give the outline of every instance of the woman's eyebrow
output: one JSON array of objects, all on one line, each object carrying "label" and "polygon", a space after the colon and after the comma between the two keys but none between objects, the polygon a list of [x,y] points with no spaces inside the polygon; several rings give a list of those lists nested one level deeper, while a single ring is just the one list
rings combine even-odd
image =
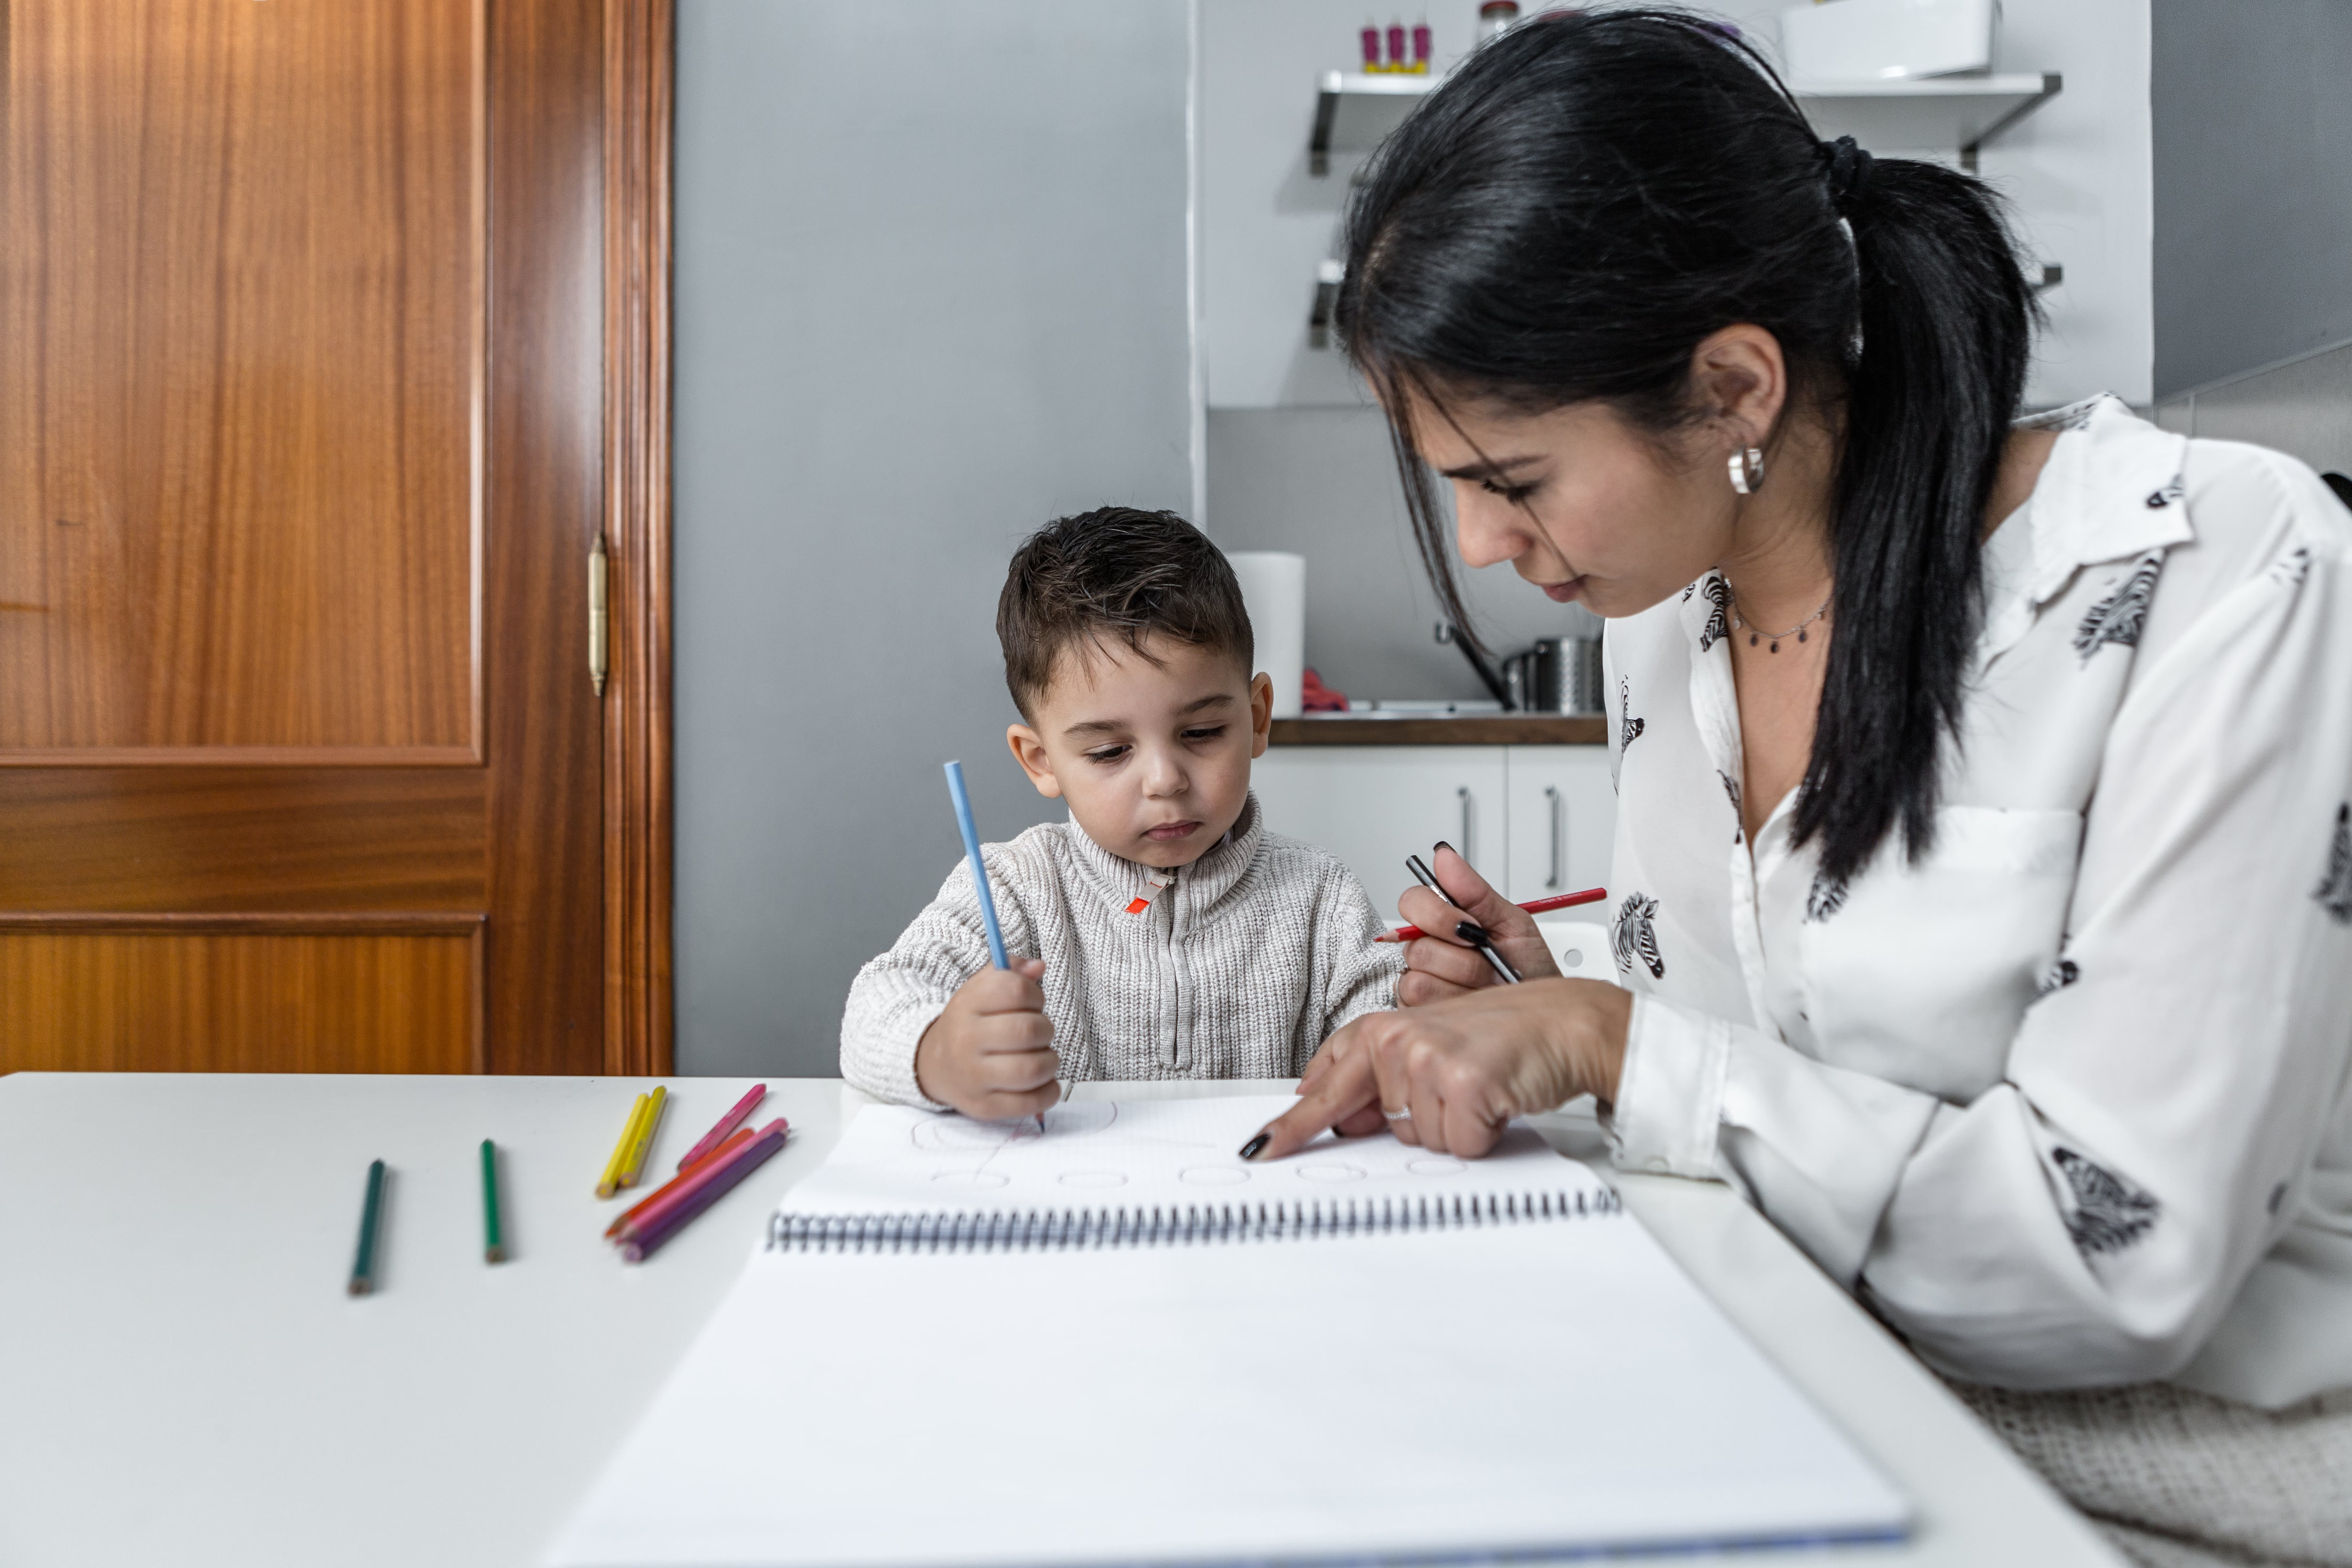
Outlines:
[{"label": "woman's eyebrow", "polygon": [[1441,477],[1452,479],[1467,479],[1496,478],[1543,460],[1542,454],[1528,454],[1513,457],[1480,460],[1455,468],[1440,470]]}]

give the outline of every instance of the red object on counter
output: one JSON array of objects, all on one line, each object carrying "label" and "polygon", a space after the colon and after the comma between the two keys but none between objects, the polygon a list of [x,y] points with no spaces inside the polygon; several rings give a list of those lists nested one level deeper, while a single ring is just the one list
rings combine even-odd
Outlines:
[{"label": "red object on counter", "polygon": [[1349,710],[1349,700],[1345,695],[1326,686],[1312,667],[1304,669],[1302,684],[1302,710],[1306,712],[1345,712]]},{"label": "red object on counter", "polygon": [[1392,22],[1386,31],[1387,55],[1387,69],[1392,72],[1405,71],[1409,67],[1408,47],[1406,31],[1400,19]]},{"label": "red object on counter", "polygon": [[1367,73],[1380,73],[1382,69],[1381,35],[1378,26],[1368,21],[1361,32],[1362,70]]}]

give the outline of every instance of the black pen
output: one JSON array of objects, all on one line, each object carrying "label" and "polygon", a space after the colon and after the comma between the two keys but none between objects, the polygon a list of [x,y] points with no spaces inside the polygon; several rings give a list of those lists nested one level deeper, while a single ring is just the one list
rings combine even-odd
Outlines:
[{"label": "black pen", "polygon": [[[1454,934],[1481,953],[1505,984],[1522,984],[1522,977],[1493,947],[1490,935],[1483,926],[1465,920],[1457,923]],[[1422,885],[1435,894],[1451,908],[1461,909],[1436,881],[1433,875],[1417,854],[1407,858],[1408,868]]]}]

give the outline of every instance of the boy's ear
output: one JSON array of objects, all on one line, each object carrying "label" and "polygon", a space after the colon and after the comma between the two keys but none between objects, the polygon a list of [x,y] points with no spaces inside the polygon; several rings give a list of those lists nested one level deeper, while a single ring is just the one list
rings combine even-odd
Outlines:
[{"label": "boy's ear", "polygon": [[1052,769],[1045,747],[1037,733],[1025,724],[1015,724],[1008,727],[1006,738],[1013,755],[1041,795],[1050,798],[1060,798],[1062,787]]},{"label": "boy's ear", "polygon": [[1273,699],[1273,688],[1270,675],[1261,671],[1253,677],[1249,690],[1250,714],[1252,728],[1252,759],[1263,757],[1269,742]]}]

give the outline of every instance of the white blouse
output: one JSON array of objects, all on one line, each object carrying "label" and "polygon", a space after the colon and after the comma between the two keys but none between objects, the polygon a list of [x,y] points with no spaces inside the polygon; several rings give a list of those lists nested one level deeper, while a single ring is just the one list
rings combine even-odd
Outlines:
[{"label": "white blouse", "polygon": [[1985,617],[1958,744],[1949,748],[1933,851],[1907,862],[1897,834],[1848,885],[1822,882],[1813,848],[1790,846],[1791,794],[1748,845],[1735,804],[1743,768],[1723,586],[1712,573],[1675,600],[1609,626],[1605,638],[1620,801],[1612,882],[1617,967],[1637,996],[1611,1136],[1623,1167],[1728,1181],[1933,1363],[1963,1378],[2032,1389],[2163,1380],[2269,1407],[2352,1383],[2352,518],[2308,468],[2273,451],[2163,433],[2104,397],[2027,423],[2061,431],[2032,497],[1987,542]]}]

